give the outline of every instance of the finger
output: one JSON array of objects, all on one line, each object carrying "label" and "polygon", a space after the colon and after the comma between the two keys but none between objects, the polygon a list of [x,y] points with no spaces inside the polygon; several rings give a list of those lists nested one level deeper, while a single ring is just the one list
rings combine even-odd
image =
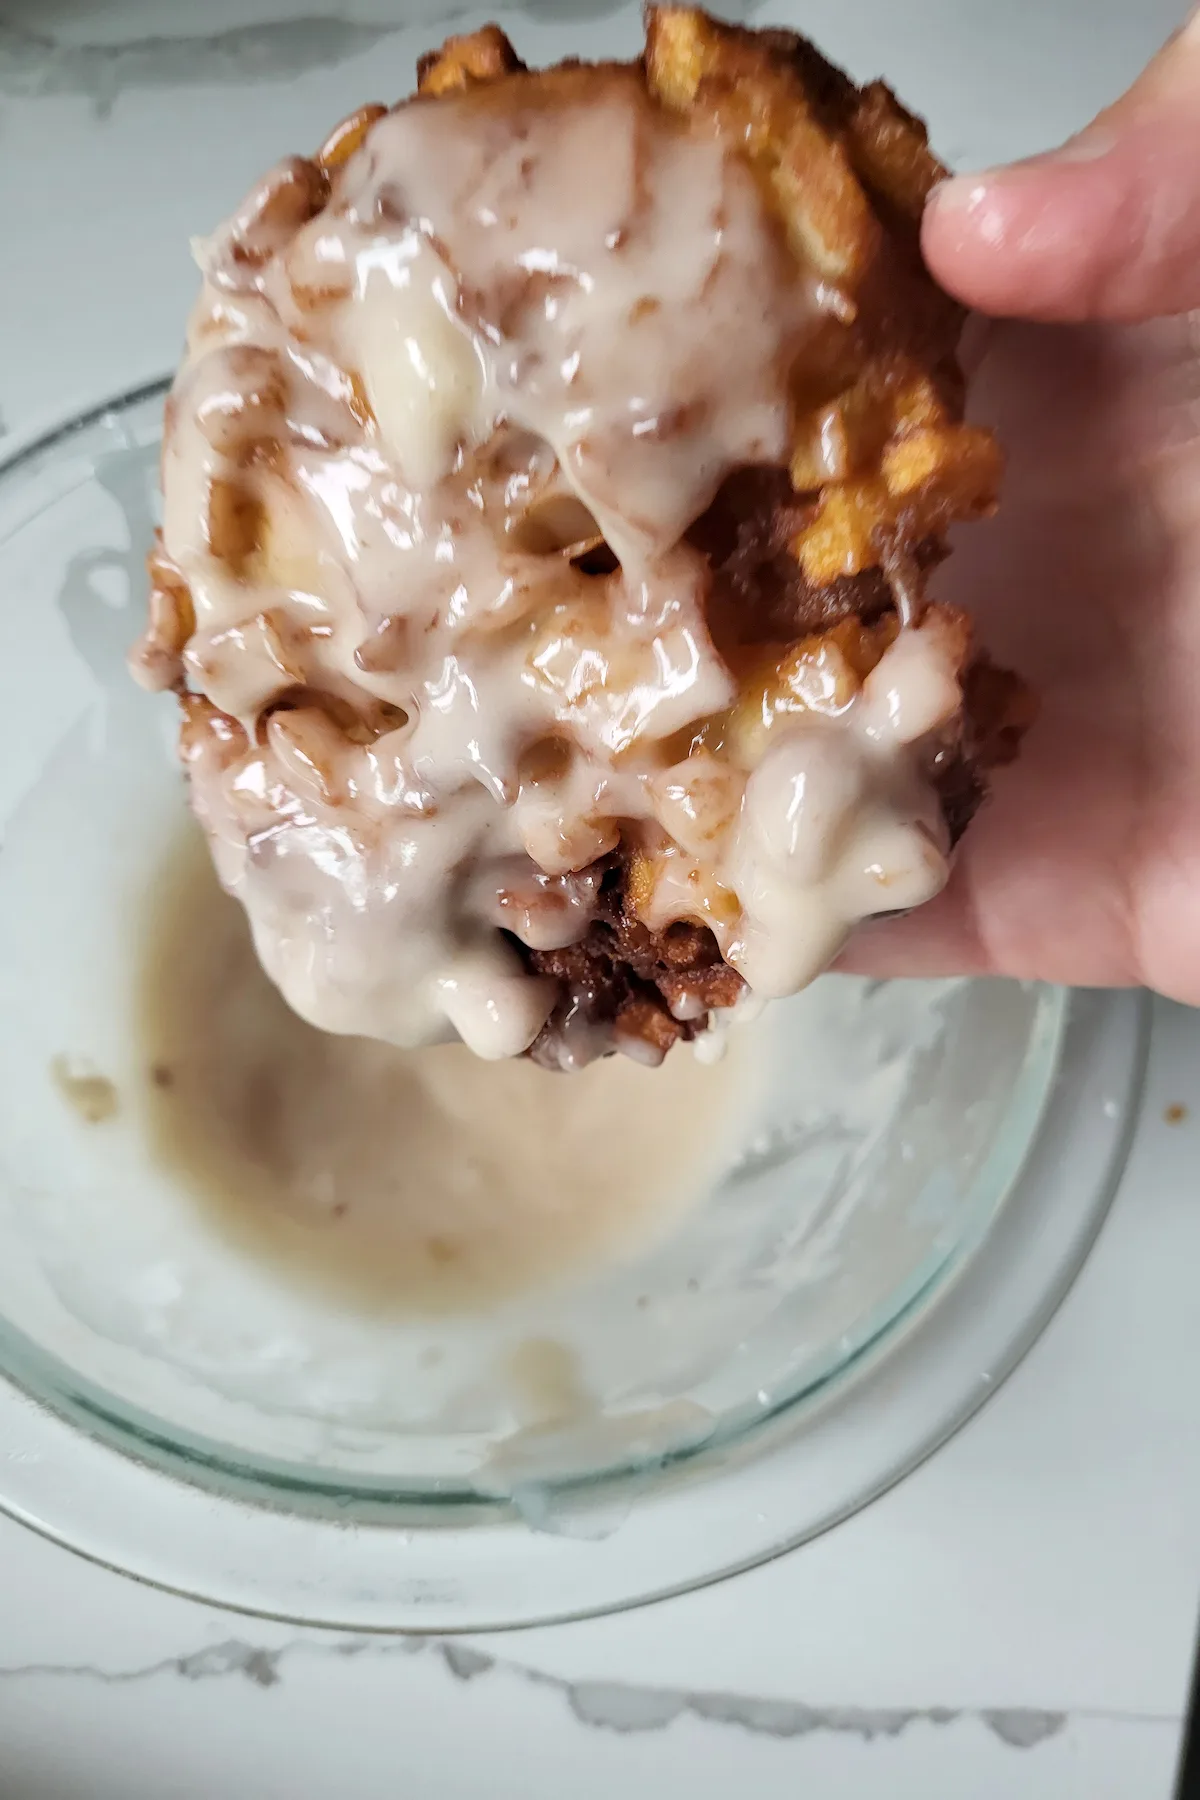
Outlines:
[{"label": "finger", "polygon": [[923,248],[932,271],[947,288],[970,305],[993,315],[1066,321],[1145,318],[1181,312],[1200,305],[1200,11],[1150,65],[1134,86],[1064,148],[1005,168],[963,175],[939,185],[931,196],[923,224]]},{"label": "finger", "polygon": [[854,932],[833,966],[838,972],[880,978],[935,978],[996,973],[980,938],[960,884],[954,880],[947,892],[904,917],[865,923]]}]

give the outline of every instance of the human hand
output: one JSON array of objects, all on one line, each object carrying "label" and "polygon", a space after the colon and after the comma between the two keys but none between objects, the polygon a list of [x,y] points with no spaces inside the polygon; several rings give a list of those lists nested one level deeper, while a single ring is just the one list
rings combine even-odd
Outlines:
[{"label": "human hand", "polygon": [[936,190],[924,219],[923,249],[939,281],[969,304],[994,317],[974,379],[972,412],[998,429],[1009,461],[999,516],[963,535],[938,591],[975,614],[982,643],[1039,690],[1042,712],[1015,766],[997,776],[995,798],[966,836],[946,892],[908,917],[861,929],[838,966],[874,975],[993,974],[1085,985],[1145,984],[1188,1003],[1200,1004],[1200,14],[1195,15],[1126,95],[1062,150],[1003,170],[961,177]]}]

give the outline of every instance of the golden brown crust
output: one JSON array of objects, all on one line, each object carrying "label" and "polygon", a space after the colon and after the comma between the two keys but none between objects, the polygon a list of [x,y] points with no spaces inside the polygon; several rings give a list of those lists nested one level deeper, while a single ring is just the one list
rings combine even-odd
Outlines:
[{"label": "golden brown crust", "polygon": [[314,159],[318,166],[327,173],[345,163],[361,146],[372,125],[387,112],[387,108],[379,103],[368,103],[347,116],[329,134]]},{"label": "golden brown crust", "polygon": [[163,548],[161,531],[157,531],[145,562],[149,579],[148,624],[133,652],[132,667],[136,679],[150,691],[161,691],[178,687],[183,677],[182,654],[195,627],[195,615],[191,593],[182,573]]},{"label": "golden brown crust", "polygon": [[952,522],[986,515],[994,506],[1002,464],[991,435],[962,424],[962,384],[954,358],[963,314],[935,285],[920,260],[917,232],[927,192],[946,172],[928,148],[925,129],[880,82],[860,90],[806,41],[786,31],[756,32],[717,22],[690,8],[658,7],[648,11],[646,69],[651,90],[676,111],[707,117],[754,166],[797,254],[815,265],[838,290],[840,315],[798,378],[791,476],[795,490],[815,495],[810,515],[796,533],[793,550],[809,579],[819,587],[876,566],[911,564],[922,541],[942,535]]},{"label": "golden brown crust", "polygon": [[876,80],[857,92],[846,123],[852,161],[865,185],[918,227],[930,190],[949,173],[929,148],[925,125],[907,110],[885,84]]},{"label": "golden brown crust", "polygon": [[494,81],[525,68],[505,34],[493,23],[470,34],[450,37],[439,49],[422,55],[417,62],[418,93],[432,97],[463,90],[478,84]]},{"label": "golden brown crust", "polygon": [[705,115],[755,168],[785,225],[797,255],[835,282],[852,281],[863,272],[878,242],[879,227],[840,138],[824,129],[808,96],[802,72],[792,53],[798,41],[783,33],[759,34],[722,24],[691,8],[657,6],[647,12],[645,66],[649,90],[665,105],[680,113]]}]

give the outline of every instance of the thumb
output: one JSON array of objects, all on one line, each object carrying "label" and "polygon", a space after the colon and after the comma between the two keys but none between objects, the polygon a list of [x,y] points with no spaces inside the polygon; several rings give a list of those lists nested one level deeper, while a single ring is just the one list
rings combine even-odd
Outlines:
[{"label": "thumb", "polygon": [[1062,149],[1002,168],[957,177],[934,188],[923,221],[923,246],[930,268],[941,283],[969,305],[993,315],[1055,320],[1134,319],[1173,314],[1200,306],[1200,15],[1198,11],[1152,62],[1132,88]]}]

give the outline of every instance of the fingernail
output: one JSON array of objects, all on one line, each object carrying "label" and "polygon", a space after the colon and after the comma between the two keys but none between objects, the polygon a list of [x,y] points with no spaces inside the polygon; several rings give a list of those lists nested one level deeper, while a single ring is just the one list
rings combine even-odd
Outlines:
[{"label": "fingernail", "polygon": [[952,178],[935,187],[929,197],[928,206],[953,230],[960,220],[975,238],[987,243],[1001,243],[1006,235],[1006,213],[1002,203],[1007,169],[981,171]]},{"label": "fingernail", "polygon": [[965,173],[949,177],[937,183],[929,194],[927,204],[940,210],[970,211],[983,202],[989,187],[999,172],[995,170],[984,170],[976,172]]}]

